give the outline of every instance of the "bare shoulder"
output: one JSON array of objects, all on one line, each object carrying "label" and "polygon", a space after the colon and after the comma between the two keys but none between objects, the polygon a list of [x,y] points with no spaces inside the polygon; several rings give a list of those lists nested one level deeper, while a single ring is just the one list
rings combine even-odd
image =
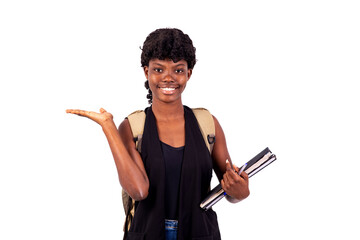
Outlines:
[{"label": "bare shoulder", "polygon": [[121,123],[120,122],[119,129],[118,127],[120,133],[124,133],[131,132],[131,129],[129,121],[126,117]]},{"label": "bare shoulder", "polygon": [[216,139],[225,140],[225,136],[222,128],[217,118],[213,115],[212,116],[214,120],[215,129],[215,133]]}]

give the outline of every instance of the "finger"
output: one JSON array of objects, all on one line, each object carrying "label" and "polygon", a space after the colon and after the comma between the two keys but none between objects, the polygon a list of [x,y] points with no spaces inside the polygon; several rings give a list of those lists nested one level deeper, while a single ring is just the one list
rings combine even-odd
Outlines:
[{"label": "finger", "polygon": [[245,180],[248,181],[249,178],[247,173],[244,171],[239,175]]},{"label": "finger", "polygon": [[220,182],[223,190],[226,191],[227,189],[227,187],[226,187],[224,179],[223,178]]},{"label": "finger", "polygon": [[222,187],[224,190],[224,191],[228,191],[230,187],[230,185],[229,181],[225,175],[221,181]]},{"label": "finger", "polygon": [[73,113],[77,110],[74,109],[66,109],[66,113]]},{"label": "finger", "polygon": [[[239,178],[241,177],[237,176],[236,175],[233,171],[229,171],[224,174],[223,178],[225,185],[229,188],[233,185],[239,180],[237,179],[236,178],[236,177]],[[235,174],[235,176],[232,175]]]},{"label": "finger", "polygon": [[230,183],[232,184],[235,183],[239,182],[243,179],[234,171],[229,171],[225,174],[227,174],[227,178],[229,182]]},{"label": "finger", "polygon": [[107,111],[103,108],[100,108],[100,112],[103,113]]},{"label": "finger", "polygon": [[91,114],[91,112],[77,109],[69,109],[65,111],[68,113],[74,114],[85,117],[89,117]]},{"label": "finger", "polygon": [[68,113],[82,115],[80,114],[84,114],[85,111],[84,110],[74,109],[67,109],[66,112]]},{"label": "finger", "polygon": [[227,173],[226,172],[223,176],[224,183],[228,183],[229,181],[229,177]]},{"label": "finger", "polygon": [[232,169],[230,162],[227,158],[226,160],[226,171],[231,171]]},{"label": "finger", "polygon": [[235,169],[232,168],[230,163],[227,159],[226,162],[226,174],[229,174],[229,178],[230,177],[233,179],[235,179],[237,176],[238,175]]}]

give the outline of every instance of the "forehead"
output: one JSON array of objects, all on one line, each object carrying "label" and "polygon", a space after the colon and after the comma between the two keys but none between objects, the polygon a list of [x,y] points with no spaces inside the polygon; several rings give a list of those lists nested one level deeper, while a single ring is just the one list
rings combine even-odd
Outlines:
[{"label": "forehead", "polygon": [[170,66],[177,66],[181,65],[184,66],[184,64],[187,68],[187,62],[184,60],[182,60],[175,62],[171,59],[167,59],[161,60],[156,58],[149,60],[149,65],[153,65]]}]

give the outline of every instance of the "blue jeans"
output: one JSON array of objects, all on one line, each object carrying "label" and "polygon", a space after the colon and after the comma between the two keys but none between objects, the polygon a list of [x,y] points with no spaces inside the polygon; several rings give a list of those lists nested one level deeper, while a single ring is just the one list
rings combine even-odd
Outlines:
[{"label": "blue jeans", "polygon": [[177,235],[178,221],[176,220],[165,220],[165,232],[166,240],[177,240]]}]

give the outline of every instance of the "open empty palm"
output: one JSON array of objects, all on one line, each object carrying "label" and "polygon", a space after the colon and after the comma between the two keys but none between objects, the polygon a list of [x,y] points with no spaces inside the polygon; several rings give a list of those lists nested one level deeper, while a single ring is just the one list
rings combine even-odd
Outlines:
[{"label": "open empty palm", "polygon": [[80,110],[78,109],[67,109],[66,112],[67,113],[75,114],[84,117],[86,117],[92,120],[101,125],[108,121],[112,121],[113,119],[113,115],[105,110],[106,109],[101,108],[99,113],[91,111]]}]

